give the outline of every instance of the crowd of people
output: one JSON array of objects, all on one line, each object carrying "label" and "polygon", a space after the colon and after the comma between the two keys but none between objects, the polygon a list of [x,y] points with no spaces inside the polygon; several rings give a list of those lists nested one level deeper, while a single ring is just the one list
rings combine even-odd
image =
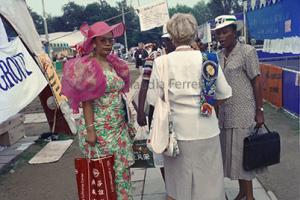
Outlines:
[{"label": "crowd of people", "polygon": [[[137,108],[137,121],[140,126],[146,126],[150,128],[157,98],[163,93],[163,87],[149,87],[152,82],[162,82],[160,71],[168,64],[168,78],[169,83],[168,94],[174,128],[180,152],[178,156],[174,157],[164,156],[164,167],[161,171],[165,181],[167,196],[167,200],[218,200],[227,199],[224,189],[224,177],[239,181],[240,190],[234,200],[254,200],[252,182],[256,173],[266,170],[244,171],[242,164],[242,157],[243,139],[248,136],[255,127],[261,127],[264,122],[262,91],[258,59],[255,49],[249,45],[239,43],[237,39],[237,33],[240,29],[239,24],[234,16],[228,15],[219,16],[215,20],[217,26],[213,29],[222,48],[217,54],[208,51],[206,46],[197,37],[197,20],[190,14],[177,13],[167,23],[167,33],[161,37],[161,45],[153,45],[146,46],[142,43],[138,43],[138,48],[134,54],[136,67],[142,71],[142,81],[139,93],[139,100]],[[113,39],[124,34],[124,25],[120,23],[111,27],[104,22],[98,22],[90,26],[82,28],[82,32],[87,38],[83,45],[84,54],[72,63],[75,67],[71,67],[74,71],[64,73],[62,83],[62,93],[69,98],[74,112],[78,112],[80,105],[83,110],[77,124],[80,148],[85,156],[91,158],[101,155],[115,155],[115,183],[118,200],[132,199],[132,186],[130,180],[130,167],[134,162],[132,147],[135,130],[132,123],[126,116],[128,111],[122,97],[129,89],[130,74],[126,62],[111,54]],[[182,83],[199,83],[197,84],[188,84],[185,88]]]}]

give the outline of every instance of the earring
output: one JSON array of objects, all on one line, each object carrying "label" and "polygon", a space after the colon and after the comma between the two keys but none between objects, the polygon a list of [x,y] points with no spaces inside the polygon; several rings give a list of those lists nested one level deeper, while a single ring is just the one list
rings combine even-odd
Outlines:
[{"label": "earring", "polygon": [[96,46],[97,45],[93,44],[93,48],[91,53],[92,53],[93,56],[97,55],[96,54]]}]

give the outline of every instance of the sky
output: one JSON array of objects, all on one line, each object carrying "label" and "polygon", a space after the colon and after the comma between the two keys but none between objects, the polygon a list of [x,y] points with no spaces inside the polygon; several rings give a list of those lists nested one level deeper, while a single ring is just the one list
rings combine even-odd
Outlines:
[{"label": "sky", "polygon": [[[62,6],[70,1],[74,1],[77,4],[82,5],[86,5],[90,3],[97,2],[101,2],[97,0],[44,0],[46,13],[51,15],[52,16],[58,16],[62,15]],[[173,7],[177,5],[177,4],[186,5],[191,7],[201,0],[167,0],[169,7]],[[42,15],[42,0],[26,0],[28,6],[33,9],[33,11],[37,12],[38,14]],[[134,6],[138,5],[139,2],[141,6],[143,6],[156,1],[157,0],[127,0],[127,4],[131,4],[130,3]],[[116,5],[116,2],[120,2],[122,0],[107,0],[108,3],[112,5]],[[203,0],[206,2],[209,0]]]}]

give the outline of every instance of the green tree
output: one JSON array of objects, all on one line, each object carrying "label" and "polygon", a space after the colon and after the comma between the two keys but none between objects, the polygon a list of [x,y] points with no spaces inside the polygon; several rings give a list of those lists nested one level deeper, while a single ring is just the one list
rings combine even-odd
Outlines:
[{"label": "green tree", "polygon": [[212,18],[212,15],[206,3],[202,0],[198,2],[192,9],[192,13],[195,17],[199,25],[203,24],[204,23]]},{"label": "green tree", "polygon": [[52,17],[50,16],[48,19],[47,23],[48,25],[48,31],[49,33],[58,32],[65,31],[63,27],[65,26],[65,22],[61,16],[57,17],[58,16]]},{"label": "green tree", "polygon": [[230,14],[242,12],[242,0],[211,0],[207,5],[211,14],[212,14],[212,18],[215,18],[216,16]]},{"label": "green tree", "polygon": [[[113,17],[120,14],[116,7],[113,7],[108,4],[104,2],[100,3],[102,4],[96,3],[89,4],[85,7],[84,12],[84,16],[86,16],[86,19],[88,24],[92,24],[98,21],[103,21]],[[115,20],[111,20],[112,22]]]},{"label": "green tree", "polygon": [[88,4],[84,9],[84,16],[85,16],[87,21],[85,21],[89,24],[91,24],[98,21],[102,19],[101,14],[102,14],[101,11],[101,7],[99,3],[90,3],[92,4]]},{"label": "green tree", "polygon": [[179,13],[193,13],[193,8],[190,7],[185,5],[178,4],[174,7],[173,8],[169,8],[169,14],[171,18],[174,14]]},{"label": "green tree", "polygon": [[82,22],[86,21],[86,17],[84,14],[84,8],[86,7],[78,5],[72,1],[63,6],[62,11],[63,9],[62,21],[63,19],[64,26],[63,26],[61,31],[73,31],[74,29],[78,29],[82,23]]},{"label": "green tree", "polygon": [[33,9],[29,8],[29,11],[32,18],[37,31],[40,34],[44,34],[44,30],[43,17],[41,16],[37,13],[31,10]]},{"label": "green tree", "polygon": [[[159,41],[162,34],[162,32],[161,28],[157,28],[146,31],[141,32],[140,29],[139,19],[133,7],[130,7],[125,5],[124,8],[124,12],[126,13],[125,18],[127,34],[127,37],[128,47],[137,46],[138,42],[145,42],[143,43],[152,42],[157,42]],[[122,4],[118,2],[118,8],[120,15],[121,13],[121,8]],[[123,37],[118,40],[118,41],[124,44],[124,37]],[[122,19],[121,15],[120,18],[115,18],[119,20],[116,22],[120,22]]]},{"label": "green tree", "polygon": [[[62,8],[63,12],[63,16],[48,17],[48,28],[49,32],[72,31],[79,28],[83,22],[87,22],[90,25],[98,21],[110,19],[106,22],[109,24],[114,24],[122,21],[121,10],[121,2],[117,2],[117,6],[112,6],[103,0],[103,1],[92,3],[85,6],[81,6],[72,1],[66,4]],[[219,15],[242,12],[242,0],[211,0],[206,4],[204,0],[200,0],[195,6],[191,7],[184,5],[178,4],[174,7],[169,9],[170,17],[176,13],[192,13],[195,17],[199,25]],[[139,19],[135,9],[129,6],[124,6],[127,35],[128,47],[136,46],[138,42],[152,42],[159,41],[162,34],[162,28],[157,28],[147,31],[141,32],[140,30]],[[34,22],[38,32],[43,35],[44,31],[43,18],[36,13],[30,10]],[[124,45],[124,36],[116,40]]]},{"label": "green tree", "polygon": [[[124,11],[126,13],[128,13],[125,16],[126,30],[128,47],[136,46],[141,34],[140,29],[139,21],[138,17],[135,12],[134,8],[125,6]],[[124,38],[120,38],[120,42],[124,44]],[[121,7],[119,7],[119,13],[121,13]],[[122,17],[121,17],[117,20],[122,20]]]},{"label": "green tree", "polygon": [[191,13],[196,19],[199,25],[204,23],[213,17],[206,3],[202,0],[195,5],[196,6],[191,7],[184,5],[177,4],[175,7],[171,8],[169,8],[169,13],[171,18],[175,13]]}]

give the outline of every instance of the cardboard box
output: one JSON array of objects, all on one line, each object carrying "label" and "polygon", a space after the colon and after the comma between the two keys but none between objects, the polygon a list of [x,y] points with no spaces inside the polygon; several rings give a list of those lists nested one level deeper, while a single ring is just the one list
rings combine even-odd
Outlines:
[{"label": "cardboard box", "polygon": [[25,136],[25,132],[24,123],[25,118],[23,114],[18,114],[10,118],[4,122],[0,124],[0,145],[3,146],[9,146],[15,143],[20,139]]}]

